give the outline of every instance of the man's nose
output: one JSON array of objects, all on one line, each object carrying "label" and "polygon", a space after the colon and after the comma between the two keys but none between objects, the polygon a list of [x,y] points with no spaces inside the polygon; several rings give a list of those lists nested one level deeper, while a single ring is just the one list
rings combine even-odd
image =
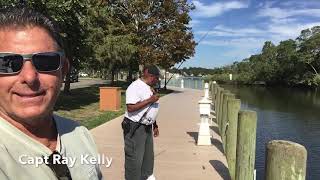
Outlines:
[{"label": "man's nose", "polygon": [[36,82],[38,82],[38,75],[39,75],[36,69],[33,65],[31,61],[25,61],[19,74],[21,81],[29,85],[33,85]]}]

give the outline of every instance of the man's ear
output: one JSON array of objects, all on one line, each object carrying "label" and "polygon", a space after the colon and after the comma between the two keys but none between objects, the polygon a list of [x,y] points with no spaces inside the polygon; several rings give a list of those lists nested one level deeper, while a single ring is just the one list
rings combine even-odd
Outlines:
[{"label": "man's ear", "polygon": [[70,63],[68,59],[69,58],[64,58],[63,61],[62,71],[63,79],[65,77],[68,72],[70,67]]}]

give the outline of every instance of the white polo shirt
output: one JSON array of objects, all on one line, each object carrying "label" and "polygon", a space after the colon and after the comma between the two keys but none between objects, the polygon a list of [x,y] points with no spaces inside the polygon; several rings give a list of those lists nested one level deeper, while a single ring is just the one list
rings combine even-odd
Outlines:
[{"label": "white polo shirt", "polygon": [[[139,102],[143,101],[149,98],[153,95],[153,93],[150,86],[140,79],[135,80],[137,81],[132,82],[126,91],[126,104],[135,104]],[[127,118],[135,122],[139,122],[139,121],[145,112],[148,111],[148,112],[143,119],[142,123],[148,125],[153,124],[155,121],[158,113],[159,105],[159,104],[160,103],[156,102],[151,105],[149,105],[137,111],[133,112],[128,112],[126,109],[125,116]]]},{"label": "white polo shirt", "polygon": [[[44,156],[49,156],[53,153],[51,150],[42,144],[31,138],[5,120],[0,117],[0,180],[21,180],[25,179],[40,180],[57,180],[56,176],[50,168],[45,163],[37,165],[33,160],[37,160]],[[76,122],[58,116],[54,116],[55,121],[58,133],[58,140],[56,150],[64,157],[72,158],[75,160],[73,165],[71,161],[67,163],[73,180],[99,180],[103,178],[98,163],[88,163],[82,160],[87,156],[98,159],[98,153],[92,137],[87,129]]]}]

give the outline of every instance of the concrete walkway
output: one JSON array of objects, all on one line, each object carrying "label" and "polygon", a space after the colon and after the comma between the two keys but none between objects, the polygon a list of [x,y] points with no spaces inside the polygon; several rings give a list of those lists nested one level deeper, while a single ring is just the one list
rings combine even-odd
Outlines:
[{"label": "concrete walkway", "polygon": [[[158,180],[210,180],[229,179],[226,159],[222,152],[222,146],[220,136],[216,133],[217,129],[216,125],[211,127],[212,133],[212,146],[196,146],[199,118],[198,102],[203,94],[203,91],[187,89],[175,89],[175,92],[165,96],[160,99],[160,110],[157,121],[159,126],[160,134],[159,138],[154,138],[155,148],[155,165],[154,174]],[[91,131],[97,144],[99,149],[99,153],[114,158],[110,168],[101,167],[105,179],[114,180],[124,180],[124,162],[123,141],[122,130],[120,126],[123,117],[119,117],[96,128]]]}]

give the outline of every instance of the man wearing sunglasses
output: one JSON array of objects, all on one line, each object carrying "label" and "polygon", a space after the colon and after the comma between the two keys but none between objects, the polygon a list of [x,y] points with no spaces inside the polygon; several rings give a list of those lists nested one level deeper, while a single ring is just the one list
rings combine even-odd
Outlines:
[{"label": "man wearing sunglasses", "polygon": [[[65,57],[60,37],[59,32],[53,22],[48,18],[34,11],[27,8],[0,9],[0,180],[9,179],[15,180],[28,179],[36,180],[53,179],[75,180],[80,179],[102,179],[98,163],[85,163],[88,161],[82,161],[84,157],[89,157],[98,159],[98,156],[95,144],[88,130],[84,127],[73,121],[57,116],[53,114],[53,109],[59,94],[63,79],[69,68],[69,62]],[[63,161],[63,159],[72,160],[76,160],[74,162],[70,161]]]}]

